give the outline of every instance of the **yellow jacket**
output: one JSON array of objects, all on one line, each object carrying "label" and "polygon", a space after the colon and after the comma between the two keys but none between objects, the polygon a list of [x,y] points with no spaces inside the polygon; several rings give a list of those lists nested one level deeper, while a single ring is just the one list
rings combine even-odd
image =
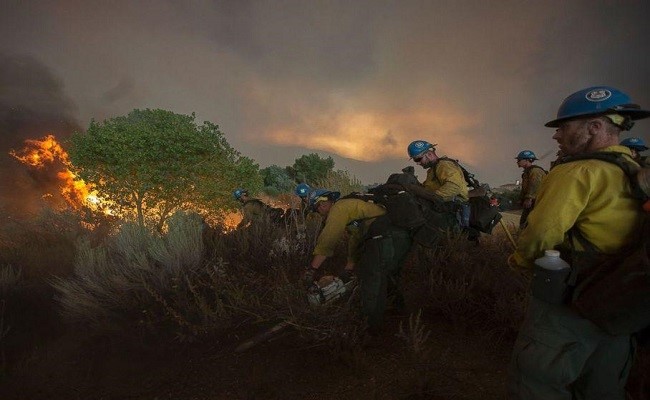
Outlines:
[{"label": "yellow jacket", "polygon": [[451,201],[456,197],[468,201],[468,188],[461,168],[452,160],[441,158],[436,162],[434,166],[428,169],[426,178],[423,185],[426,189],[442,197],[446,201]]},{"label": "yellow jacket", "polygon": [[[636,239],[642,220],[643,212],[639,205],[639,201],[632,196],[629,180],[619,166],[604,161],[589,159],[556,165],[545,178],[538,194],[535,207],[528,218],[528,225],[521,234],[513,260],[518,266],[532,267],[535,259],[543,255],[544,250],[560,246],[568,248],[567,232],[575,225],[586,239],[601,252],[607,254],[614,254]],[[615,145],[599,150],[623,153],[631,160],[631,152],[627,147]],[[574,243],[575,248],[583,249],[578,243]]]},{"label": "yellow jacket", "polygon": [[522,174],[521,191],[520,200],[535,199],[540,186],[543,180],[546,176],[546,172],[540,167],[536,166],[530,166],[532,167],[525,168]]},{"label": "yellow jacket", "polygon": [[342,199],[333,204],[325,221],[325,225],[318,237],[313,255],[323,255],[329,257],[333,255],[336,246],[339,240],[343,238],[347,228],[350,223],[356,220],[362,220],[361,226],[357,229],[351,229],[348,248],[348,260],[352,260],[356,257],[355,252],[370,224],[376,217],[386,214],[385,208],[373,203],[358,199]]}]

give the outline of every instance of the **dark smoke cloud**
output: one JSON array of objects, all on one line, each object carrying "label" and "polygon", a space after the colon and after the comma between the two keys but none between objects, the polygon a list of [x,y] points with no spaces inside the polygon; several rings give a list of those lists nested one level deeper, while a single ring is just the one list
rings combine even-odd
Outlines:
[{"label": "dark smoke cloud", "polygon": [[[65,109],[85,125],[93,118],[98,120],[128,113],[134,108],[162,108],[181,113],[195,112],[199,118],[219,124],[233,146],[262,165],[290,165],[299,156],[312,151],[335,158],[337,168],[348,169],[367,183],[377,182],[407,165],[406,147],[411,140],[426,139],[439,144],[439,152],[462,160],[481,180],[496,185],[517,180],[520,174],[513,158],[522,148],[552,154],[557,147],[544,123],[553,118],[562,99],[575,90],[604,83],[626,91],[637,103],[650,108],[648,40],[650,36],[650,3],[646,1],[609,2],[592,0],[527,2],[443,1],[299,1],[265,2],[241,0],[179,2],[170,0],[92,2],[60,0],[56,1],[24,1],[8,7],[0,17],[0,51],[30,54],[65,83],[65,91],[79,107]],[[630,133],[649,140],[650,123],[643,120]],[[548,167],[549,158],[540,163]]]},{"label": "dark smoke cloud", "polygon": [[0,54],[0,206],[9,214],[33,214],[46,204],[60,205],[63,201],[59,194],[57,173],[63,166],[59,164],[53,164],[41,170],[25,166],[10,155],[11,150],[20,151],[25,145],[25,140],[42,138],[49,134],[54,134],[58,140],[63,140],[79,127],[72,116],[75,111],[74,105],[63,93],[62,82],[54,76],[46,66],[29,56]]},{"label": "dark smoke cloud", "polygon": [[79,127],[73,117],[76,109],[71,100],[63,95],[63,85],[61,80],[57,79],[47,67],[31,56],[0,54],[0,110],[0,144],[3,152],[22,144],[24,140],[42,136],[49,131],[63,138]]}]

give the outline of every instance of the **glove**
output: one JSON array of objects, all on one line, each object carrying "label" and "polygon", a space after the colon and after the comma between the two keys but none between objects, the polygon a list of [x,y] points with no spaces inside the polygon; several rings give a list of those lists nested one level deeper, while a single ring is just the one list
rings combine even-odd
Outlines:
[{"label": "glove", "polygon": [[339,275],[339,277],[343,283],[347,283],[352,280],[357,278],[355,274],[353,269],[344,269]]},{"label": "glove", "polygon": [[308,265],[305,269],[302,275],[302,281],[305,286],[305,287],[309,288],[312,284],[320,278],[321,273],[320,269],[316,269]]}]

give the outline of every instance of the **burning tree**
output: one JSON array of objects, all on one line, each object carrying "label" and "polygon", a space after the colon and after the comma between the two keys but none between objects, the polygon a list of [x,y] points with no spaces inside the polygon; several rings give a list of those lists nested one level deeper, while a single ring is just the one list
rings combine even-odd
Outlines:
[{"label": "burning tree", "polygon": [[258,165],[232,148],[217,125],[206,121],[200,126],[195,123],[195,115],[183,115],[164,110],[136,110],[127,115],[113,118],[102,123],[92,121],[86,133],[75,132],[70,139],[69,155],[75,173],[99,192],[104,200],[110,201],[121,215],[135,214],[139,225],[153,225],[161,231],[166,221],[176,210],[217,210],[232,206],[231,191],[233,187],[245,186],[254,189],[261,187]]}]

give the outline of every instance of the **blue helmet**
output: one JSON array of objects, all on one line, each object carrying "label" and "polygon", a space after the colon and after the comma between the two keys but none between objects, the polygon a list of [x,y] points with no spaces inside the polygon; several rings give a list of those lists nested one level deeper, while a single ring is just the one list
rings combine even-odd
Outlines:
[{"label": "blue helmet", "polygon": [[233,193],[234,198],[237,200],[239,200],[240,199],[242,195],[248,195],[248,191],[247,190],[242,188],[237,188]]},{"label": "blue helmet", "polygon": [[417,140],[410,143],[407,149],[408,154],[411,159],[420,155],[424,153],[429,150],[435,150],[435,146],[438,144],[430,144],[429,142],[422,140]]},{"label": "blue helmet", "polygon": [[618,125],[624,130],[630,130],[633,124],[633,120],[641,119],[650,116],[650,111],[641,110],[639,105],[633,103],[628,95],[615,88],[606,86],[594,86],[576,92],[565,98],[558,110],[556,119],[550,121],[545,124],[546,127],[557,127],[563,122],[572,118],[610,113],[615,114],[619,114],[625,117],[625,121]]},{"label": "blue helmet", "polygon": [[317,204],[321,201],[329,200],[333,201],[337,200],[340,196],[340,192],[336,192],[325,189],[315,189],[309,193],[309,205],[311,209],[315,210]]},{"label": "blue helmet", "polygon": [[311,188],[308,184],[304,183],[301,183],[296,186],[295,190],[295,194],[298,196],[302,198],[306,198],[311,190]]},{"label": "blue helmet", "polygon": [[519,152],[516,158],[518,160],[530,160],[532,161],[537,160],[536,156],[533,151],[528,150],[524,150],[520,152]]},{"label": "blue helmet", "polygon": [[636,150],[638,152],[644,151],[649,149],[645,144],[643,140],[643,139],[636,137],[630,137],[632,138],[627,138],[620,142],[620,145]]}]

